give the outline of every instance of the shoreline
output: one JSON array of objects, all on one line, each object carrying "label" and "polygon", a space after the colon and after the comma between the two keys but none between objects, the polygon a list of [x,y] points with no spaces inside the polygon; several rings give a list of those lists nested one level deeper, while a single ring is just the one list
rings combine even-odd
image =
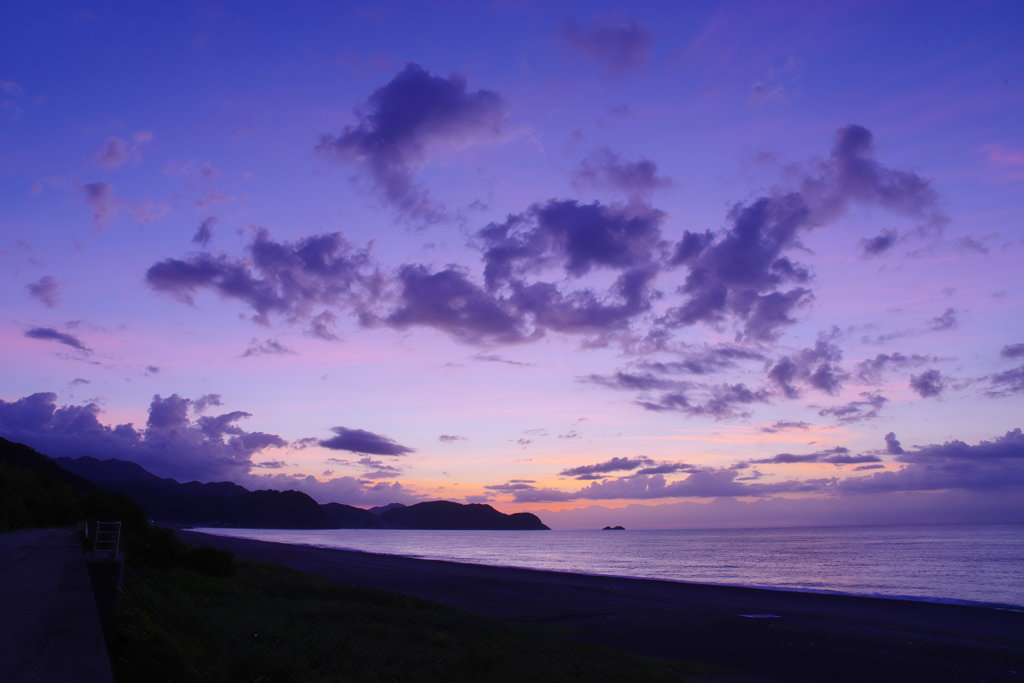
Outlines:
[{"label": "shoreline", "polygon": [[[215,527],[177,527],[178,530],[231,538],[243,538],[256,541],[281,544],[403,558],[510,569],[519,569],[600,577],[660,581],[696,585],[720,586],[761,590],[871,598],[885,600],[895,600],[976,607],[1017,612],[1024,612],[1024,600],[1020,603],[929,595],[859,592],[840,589],[768,585],[752,583],[734,583],[694,580],[653,575],[633,575],[590,572],[581,570],[539,566],[531,566],[527,564],[495,564],[467,559],[413,555],[358,548],[347,548],[311,543],[292,543],[287,541],[256,538],[217,533],[222,529]],[[228,531],[244,531],[247,529],[224,529]],[[259,531],[267,531],[263,529],[253,529]]]},{"label": "shoreline", "polygon": [[1024,681],[1024,611],[922,601],[584,574],[452,562],[269,542],[181,531],[183,541],[231,549],[239,558],[288,566],[339,582],[427,599],[493,618],[560,627],[573,638],[655,657],[685,659],[743,672],[747,680],[812,680],[857,681],[881,675],[892,680],[959,680]]}]

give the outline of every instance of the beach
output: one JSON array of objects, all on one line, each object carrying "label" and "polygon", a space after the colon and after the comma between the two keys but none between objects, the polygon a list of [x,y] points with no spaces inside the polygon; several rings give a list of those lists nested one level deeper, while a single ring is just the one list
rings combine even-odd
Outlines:
[{"label": "beach", "polygon": [[904,681],[1024,681],[1024,612],[970,606],[576,574],[457,563],[239,539],[184,531],[179,533],[186,542],[231,549],[239,558],[288,566],[346,584],[412,595],[494,618],[559,627],[568,637],[656,657],[682,659],[714,665],[737,672],[730,680],[841,681],[885,680]]}]

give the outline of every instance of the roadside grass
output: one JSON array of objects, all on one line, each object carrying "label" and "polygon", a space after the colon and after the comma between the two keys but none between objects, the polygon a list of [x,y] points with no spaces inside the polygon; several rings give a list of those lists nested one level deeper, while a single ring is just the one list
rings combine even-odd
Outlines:
[{"label": "roadside grass", "polygon": [[554,629],[501,622],[411,597],[331,583],[318,577],[279,566],[239,562],[234,576],[208,576],[183,567],[140,570],[125,587],[110,647],[115,679],[120,683],[200,682],[267,683],[334,681],[372,682],[453,681],[545,681],[681,681],[687,675],[713,673],[700,665],[650,659],[615,650],[571,642],[560,638]]}]

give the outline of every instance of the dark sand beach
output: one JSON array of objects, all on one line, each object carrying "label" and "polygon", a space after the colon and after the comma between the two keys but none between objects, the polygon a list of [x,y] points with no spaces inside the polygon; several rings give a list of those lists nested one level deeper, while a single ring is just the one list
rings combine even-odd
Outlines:
[{"label": "dark sand beach", "polygon": [[738,673],[723,680],[832,681],[1024,681],[1024,611],[922,602],[585,575],[455,563],[237,539],[183,531],[180,536],[187,542],[230,549],[242,558],[287,566],[348,584],[418,596],[489,617],[557,626],[569,637],[656,657],[683,659],[727,668]]}]

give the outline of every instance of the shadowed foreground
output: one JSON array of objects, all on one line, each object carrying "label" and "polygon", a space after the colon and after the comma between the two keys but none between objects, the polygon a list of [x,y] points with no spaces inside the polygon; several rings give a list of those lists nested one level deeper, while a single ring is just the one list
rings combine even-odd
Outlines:
[{"label": "shadowed foreground", "polygon": [[462,608],[488,617],[561,626],[581,640],[608,645],[645,655],[702,662],[739,671],[756,680],[861,681],[870,679],[948,681],[1024,681],[1024,612],[896,600],[776,591],[662,581],[605,577],[453,563],[220,537],[192,532],[179,532],[184,541],[230,549],[242,558],[284,565],[347,584],[407,594]]}]

